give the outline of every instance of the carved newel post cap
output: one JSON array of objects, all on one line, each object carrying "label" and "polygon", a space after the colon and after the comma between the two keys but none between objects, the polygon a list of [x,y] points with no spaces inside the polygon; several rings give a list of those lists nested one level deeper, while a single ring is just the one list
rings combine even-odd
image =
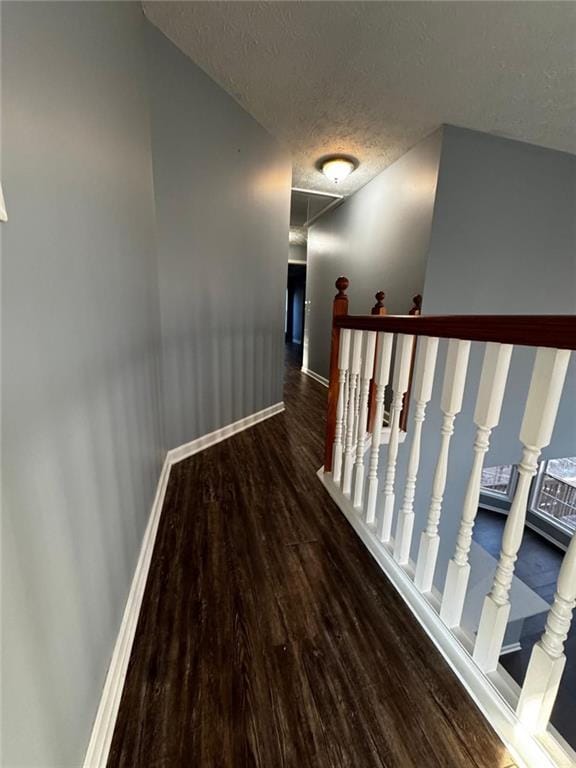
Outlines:
[{"label": "carved newel post cap", "polygon": [[422,295],[418,294],[413,297],[412,302],[413,300],[413,305],[409,313],[411,315],[417,315],[421,314],[422,299]]},{"label": "carved newel post cap", "polygon": [[341,275],[336,281],[335,286],[338,290],[338,294],[337,297],[342,297],[346,295],[346,291],[349,285],[349,281],[347,277]]},{"label": "carved newel post cap", "polygon": [[378,291],[375,295],[376,302],[375,309],[378,308],[378,309],[384,307],[385,292],[383,291]]}]

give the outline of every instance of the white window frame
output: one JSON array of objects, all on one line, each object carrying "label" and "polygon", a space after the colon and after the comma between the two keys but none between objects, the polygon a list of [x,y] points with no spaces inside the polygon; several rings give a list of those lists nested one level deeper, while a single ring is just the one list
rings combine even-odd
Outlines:
[{"label": "white window frame", "polygon": [[548,460],[543,460],[539,465],[538,472],[532,483],[528,506],[528,510],[534,515],[552,525],[562,532],[570,537],[574,535],[575,530],[561,521],[561,519],[555,517],[538,508],[537,503],[540,495],[542,483],[547,473]]},{"label": "white window frame", "polygon": [[514,463],[512,466],[510,477],[506,491],[498,491],[481,486],[480,492],[482,496],[492,497],[493,498],[502,500],[503,499],[511,502],[515,492],[518,479],[518,474],[517,467]]}]

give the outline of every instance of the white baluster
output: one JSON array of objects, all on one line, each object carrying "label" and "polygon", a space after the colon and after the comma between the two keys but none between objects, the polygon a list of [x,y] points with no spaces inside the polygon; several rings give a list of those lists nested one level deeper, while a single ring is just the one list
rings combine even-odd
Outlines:
[{"label": "white baluster", "polygon": [[364,455],[366,440],[367,417],[370,383],[374,369],[374,359],[376,344],[376,332],[366,332],[366,344],[361,374],[360,398],[359,415],[357,429],[357,442],[356,461],[354,467],[354,491],[353,502],[355,507],[362,507],[364,476]]},{"label": "white baluster", "polygon": [[496,671],[510,611],[509,593],[513,577],[515,564],[523,533],[531,479],[536,474],[538,461],[542,448],[550,442],[562,391],[570,354],[568,350],[538,348],[520,433],[520,440],[524,447],[521,461],[518,466],[518,481],[512,505],[504,528],[500,557],[491,591],[485,598],[473,655],[474,659],[485,672]]},{"label": "white baluster", "polygon": [[484,462],[484,457],[489,447],[490,433],[499,422],[513,346],[494,343],[488,343],[486,347],[476,404],[474,418],[477,429],[474,445],[474,458],[466,492],[458,537],[454,557],[449,561],[440,614],[447,625],[453,627],[460,624],[469,577],[470,569],[468,559],[472,538],[472,533],[479,503],[482,470]]},{"label": "white baluster", "polygon": [[441,409],[444,415],[441,431],[441,444],[435,471],[426,529],[422,531],[414,581],[420,592],[429,592],[432,586],[440,539],[438,533],[438,529],[447,474],[450,441],[454,430],[454,419],[461,410],[471,342],[459,340],[449,340],[441,400]]},{"label": "white baluster", "polygon": [[[348,411],[348,401],[349,379],[349,369],[345,373],[344,390],[344,401],[343,420],[343,424],[344,434],[347,427]],[[345,439],[345,433],[344,436]]]},{"label": "white baluster", "polygon": [[384,478],[383,496],[377,532],[380,541],[385,542],[390,541],[395,499],[394,487],[399,441],[399,426],[403,397],[408,388],[414,338],[413,336],[399,335],[398,338],[392,383],[393,388],[391,410],[390,437],[388,447],[386,468]]},{"label": "white baluster", "polygon": [[[354,415],[353,430],[354,440],[356,440],[357,433],[358,429],[359,418],[360,402],[360,374],[357,380],[357,384],[354,401]],[[362,364],[362,356],[361,358],[361,366]]]},{"label": "white baluster", "polygon": [[374,524],[378,487],[378,478],[377,474],[384,412],[384,400],[385,388],[388,382],[389,376],[394,335],[390,333],[378,333],[376,359],[374,371],[375,403],[374,419],[367,484],[368,492],[366,507],[366,523],[370,525]]},{"label": "white baluster", "polygon": [[518,704],[517,712],[520,719],[532,732],[543,732],[547,727],[556,698],[566,662],[564,651],[564,644],[570,629],[572,614],[576,601],[576,535],[573,535],[560,570],[554,602],[549,612],[544,633],[541,639],[533,648]]},{"label": "white baluster", "polygon": [[420,346],[418,356],[413,391],[415,403],[414,424],[414,430],[406,477],[404,497],[397,524],[394,549],[394,559],[401,564],[408,563],[414,523],[414,513],[413,509],[420,455],[422,426],[425,419],[426,406],[431,398],[438,348],[438,338],[424,337],[419,340]]},{"label": "white baluster", "polygon": [[361,365],[361,354],[362,348],[363,332],[355,330],[352,334],[352,351],[348,377],[349,381],[348,398],[348,417],[346,438],[344,460],[344,466],[342,482],[342,490],[344,494],[349,495],[351,491],[351,484],[354,455],[354,426],[356,422],[356,417],[355,408],[357,384]]},{"label": "white baluster", "polygon": [[341,477],[343,443],[344,415],[344,409],[346,398],[346,380],[349,363],[350,343],[351,331],[348,329],[342,329],[340,334],[339,357],[338,365],[339,371],[339,383],[334,445],[333,450],[333,481],[339,484]]}]

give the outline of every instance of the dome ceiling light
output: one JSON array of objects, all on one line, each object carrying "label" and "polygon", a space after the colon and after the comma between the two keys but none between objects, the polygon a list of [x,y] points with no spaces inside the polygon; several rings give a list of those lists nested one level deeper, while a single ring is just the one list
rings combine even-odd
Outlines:
[{"label": "dome ceiling light", "polygon": [[336,184],[338,184],[349,176],[356,168],[358,163],[349,157],[336,156],[325,159],[321,164],[321,169],[324,175]]}]

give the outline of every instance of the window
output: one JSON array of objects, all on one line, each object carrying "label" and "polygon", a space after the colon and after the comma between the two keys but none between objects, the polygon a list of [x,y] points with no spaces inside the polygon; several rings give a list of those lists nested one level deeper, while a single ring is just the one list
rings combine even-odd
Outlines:
[{"label": "window", "polygon": [[502,465],[491,467],[487,467],[482,470],[481,485],[482,492],[507,497],[511,496],[515,470],[514,465]]},{"label": "window", "polygon": [[555,459],[542,462],[532,498],[531,510],[554,523],[559,527],[572,533],[576,530],[576,457],[566,457],[568,458]]},{"label": "window", "polygon": [[[532,482],[527,513],[527,522],[530,527],[565,549],[576,529],[576,457],[569,457],[540,462],[538,473]],[[516,465],[500,465],[484,468],[482,472],[480,506],[507,514],[512,504],[518,477]]]}]

